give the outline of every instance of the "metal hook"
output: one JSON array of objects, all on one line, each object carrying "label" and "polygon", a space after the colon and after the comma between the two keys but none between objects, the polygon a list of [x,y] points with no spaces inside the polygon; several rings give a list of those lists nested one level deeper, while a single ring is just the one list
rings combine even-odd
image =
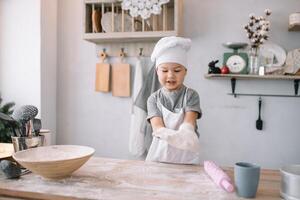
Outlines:
[{"label": "metal hook", "polygon": [[140,52],[139,51],[139,56],[142,56],[143,54],[143,48],[139,48]]},{"label": "metal hook", "polygon": [[123,57],[125,56],[124,49],[125,48],[121,48],[120,57],[124,58]]},{"label": "metal hook", "polygon": [[259,101],[262,101],[262,97],[260,95],[259,97]]},{"label": "metal hook", "polygon": [[107,54],[106,55],[106,50],[107,49],[103,48],[101,53],[99,54],[100,60],[102,60],[103,63],[106,58]]}]

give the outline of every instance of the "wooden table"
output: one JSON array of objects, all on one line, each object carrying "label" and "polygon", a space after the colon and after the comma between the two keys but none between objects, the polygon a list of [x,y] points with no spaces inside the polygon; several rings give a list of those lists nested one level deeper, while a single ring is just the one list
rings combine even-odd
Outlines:
[{"label": "wooden table", "polygon": [[[216,186],[204,172],[203,168],[199,166],[165,164],[131,160],[123,160],[93,157],[70,177],[62,180],[46,180],[32,173],[23,176],[18,180],[5,179],[3,175],[0,178],[0,195],[6,195],[16,197],[36,199],[51,199],[55,200],[82,199],[128,200],[200,200],[228,200],[243,199],[238,197],[233,193],[227,193]],[[262,170],[260,183],[256,199],[266,199],[271,200],[280,199],[279,193],[280,181],[279,172],[272,170]],[[226,169],[231,178],[233,174],[232,169]]]}]

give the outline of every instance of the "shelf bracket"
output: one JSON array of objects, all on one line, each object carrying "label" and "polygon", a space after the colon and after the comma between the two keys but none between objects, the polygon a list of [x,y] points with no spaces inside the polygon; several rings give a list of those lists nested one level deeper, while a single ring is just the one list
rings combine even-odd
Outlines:
[{"label": "shelf bracket", "polygon": [[298,96],[299,85],[300,79],[295,79],[294,82],[294,90],[295,94],[293,95],[289,95],[273,94],[253,94],[241,93],[237,93],[235,92],[236,86],[236,79],[237,78],[233,77],[231,79],[231,90],[232,92],[228,94],[235,96],[233,97],[236,98],[238,96],[260,96],[277,97],[300,97],[300,96]]},{"label": "shelf bracket", "polygon": [[236,85],[236,78],[231,78],[231,85],[232,93],[236,99],[235,89]]},{"label": "shelf bracket", "polygon": [[277,94],[262,94],[246,93],[228,93],[228,95],[233,95],[234,97],[241,96],[250,96],[265,97],[283,97],[300,98],[300,95],[293,95]]},{"label": "shelf bracket", "polygon": [[298,94],[299,83],[299,79],[295,79],[294,82],[294,86],[295,96],[299,95]]}]

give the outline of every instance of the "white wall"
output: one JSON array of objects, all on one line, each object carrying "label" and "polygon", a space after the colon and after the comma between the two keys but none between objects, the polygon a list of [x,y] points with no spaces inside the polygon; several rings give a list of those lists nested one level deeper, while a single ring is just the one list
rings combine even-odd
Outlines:
[{"label": "white wall", "polygon": [[57,0],[42,0],[41,3],[41,81],[41,117],[44,129],[49,129],[51,132],[52,144],[55,144],[56,138],[56,91],[57,81],[56,77],[57,69]]},{"label": "white wall", "polygon": [[10,101],[14,101],[16,104],[16,108],[25,104],[35,105],[39,110],[41,107],[41,98],[40,93],[41,89],[40,62],[41,62],[40,55],[41,48],[40,37],[40,0],[28,0],[24,1],[14,0],[1,0],[0,3],[0,80],[0,91],[5,102]]},{"label": "white wall", "polygon": [[55,143],[56,123],[56,76],[57,60],[56,56],[57,52],[57,0],[28,0],[24,1],[16,0],[1,0],[0,5],[0,91],[3,96],[4,102],[13,101],[16,103],[16,109],[20,106],[29,104],[35,106],[40,110],[38,115],[42,120],[42,128],[51,130],[52,136],[52,143]]},{"label": "white wall", "polygon": [[[220,0],[186,0],[184,11],[184,35],[193,39],[193,46],[189,55],[190,67],[186,81],[187,85],[197,90],[201,98],[201,106],[204,112],[203,117],[198,123],[201,136],[202,154],[202,159],[212,159],[223,165],[231,165],[238,161],[244,161],[255,162],[266,168],[277,168],[286,163],[300,163],[299,151],[300,152],[298,123],[300,110],[298,98],[264,98],[262,113],[264,124],[264,131],[258,131],[254,128],[257,117],[257,98],[253,97],[234,98],[225,94],[230,92],[230,82],[225,80],[207,80],[203,76],[207,71],[207,63],[213,59],[221,59],[222,53],[226,50],[221,44],[228,41],[245,41],[245,34],[242,27],[248,20],[248,14],[254,12],[260,15],[266,7],[274,10],[271,19],[271,40],[281,45],[288,50],[300,47],[300,32],[292,33],[287,31],[288,14],[298,11],[300,4],[299,0],[282,1],[278,0],[247,0],[243,1],[235,0],[224,1]],[[108,94],[94,92],[95,65],[97,61],[94,44],[87,42],[82,39],[83,10],[82,1],[59,0],[58,5],[58,39],[57,122],[57,143],[62,144],[66,143],[88,145],[96,148],[96,155],[119,158],[130,158],[128,151],[129,118],[131,100],[127,98],[118,98]],[[283,93],[288,94],[293,94],[293,83],[288,81],[267,81],[249,80],[237,82],[237,90],[243,92]],[[134,59],[128,61],[133,64]]]},{"label": "white wall", "polygon": [[[263,98],[262,116],[264,121],[264,131],[258,131],[254,128],[258,113],[257,97],[245,97],[235,98],[225,95],[231,91],[229,80],[205,80],[202,75],[207,72],[207,64],[210,60],[222,57],[222,53],[229,50],[222,47],[222,43],[228,41],[247,41],[243,27],[248,20],[248,14],[253,12],[262,15],[265,8],[269,8],[274,12],[271,16],[271,25],[270,40],[279,44],[287,50],[300,48],[300,32],[287,32],[289,13],[296,12],[300,5],[300,1],[294,0],[287,1],[271,0],[260,1],[256,0],[239,1],[235,0],[226,1],[218,0],[206,1],[185,1],[185,35],[193,39],[194,45],[190,55],[190,62],[192,67],[186,81],[201,94],[201,105],[204,113],[203,118],[199,123],[201,138],[203,159],[213,159],[224,165],[231,165],[237,161],[245,161],[256,162],[264,167],[275,168],[287,163],[300,163],[300,147],[297,142],[300,138],[298,126],[300,109],[300,98]],[[237,91],[258,93],[293,94],[294,90],[292,81],[268,81],[248,80],[237,82]]]}]

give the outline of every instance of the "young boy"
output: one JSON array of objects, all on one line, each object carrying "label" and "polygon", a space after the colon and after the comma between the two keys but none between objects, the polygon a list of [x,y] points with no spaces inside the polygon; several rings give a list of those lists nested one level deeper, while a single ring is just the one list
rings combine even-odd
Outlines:
[{"label": "young boy", "polygon": [[147,118],[150,122],[153,129],[153,139],[146,160],[151,161],[186,164],[199,164],[199,141],[196,132],[196,120],[201,117],[201,112],[198,93],[194,90],[186,87],[183,83],[187,70],[187,52],[190,48],[192,40],[179,37],[165,37],[158,41],[151,56],[151,60],[155,61],[157,74],[162,88],[160,89],[149,97],[147,103],[148,114]]}]

